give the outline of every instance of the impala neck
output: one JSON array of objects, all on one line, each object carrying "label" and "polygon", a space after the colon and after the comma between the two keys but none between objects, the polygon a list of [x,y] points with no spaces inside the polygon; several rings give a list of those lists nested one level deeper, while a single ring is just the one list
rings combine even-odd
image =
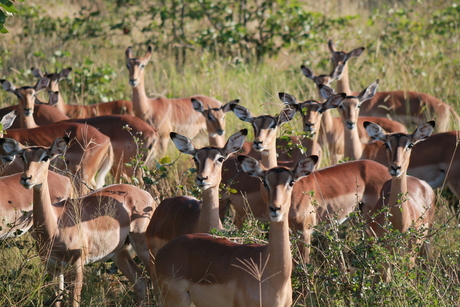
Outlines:
[{"label": "impala neck", "polygon": [[215,146],[221,148],[223,148],[224,147],[226,142],[225,137],[224,135],[218,135],[214,137],[209,136],[209,145],[211,146]]},{"label": "impala neck", "polygon": [[405,225],[403,221],[411,221],[408,201],[407,175],[406,171],[398,177],[393,177],[391,183],[391,190],[389,199],[390,211],[391,216],[389,218],[390,222],[393,224],[395,229],[405,229],[410,225]]},{"label": "impala neck", "polygon": [[42,184],[33,186],[33,221],[34,233],[38,242],[40,242],[39,246],[43,246],[40,244],[50,244],[53,236],[54,236],[58,227],[57,222],[57,217],[53,207],[51,201],[48,183],[48,178],[46,177]]},{"label": "impala neck", "polygon": [[337,80],[336,91],[338,93],[346,93],[348,97],[349,96],[354,94],[353,93],[350,88],[349,79],[348,68],[348,64],[347,62],[344,66],[341,79],[339,80]]},{"label": "impala neck", "polygon": [[219,190],[218,186],[207,189],[203,191],[203,198],[201,210],[198,221],[197,228],[197,232],[202,233],[209,233],[211,229],[215,229],[222,230],[223,228],[219,216]]},{"label": "impala neck", "polygon": [[69,106],[66,104],[65,103],[59,90],[58,98],[58,102],[56,104],[56,108],[60,110],[63,114],[67,114],[68,108]]},{"label": "impala neck", "polygon": [[261,162],[264,167],[268,169],[279,166],[277,164],[277,163],[276,140],[273,140],[272,145],[266,149],[261,152]]},{"label": "impala neck", "polygon": [[40,127],[36,124],[33,114],[29,116],[25,116],[21,111],[20,114],[20,128],[27,129],[35,128]]},{"label": "impala neck", "polygon": [[344,126],[344,147],[345,145],[344,152],[344,156],[349,158],[353,160],[357,160],[361,158],[363,150],[363,145],[360,140],[357,127],[355,125],[354,129],[348,129]]},{"label": "impala neck", "polygon": [[283,281],[290,278],[292,267],[292,256],[290,247],[288,219],[286,215],[282,222],[270,222],[269,237],[269,241],[267,247],[267,252],[269,257],[265,276],[272,276],[273,279],[279,279]]},{"label": "impala neck", "polygon": [[151,106],[149,102],[150,101],[146,94],[145,90],[144,79],[144,74],[141,75],[138,81],[139,82],[137,86],[133,86],[133,92],[132,96],[133,108],[136,116],[140,118],[149,123],[151,116],[152,109],[151,111]]}]

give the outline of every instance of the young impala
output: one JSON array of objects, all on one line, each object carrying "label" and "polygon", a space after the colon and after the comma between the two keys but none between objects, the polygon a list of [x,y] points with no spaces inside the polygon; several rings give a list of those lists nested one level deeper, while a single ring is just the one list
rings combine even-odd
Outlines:
[{"label": "young impala", "polygon": [[33,146],[25,147],[13,139],[0,139],[0,146],[8,153],[21,156],[25,163],[25,168],[20,180],[25,189],[33,189],[33,236],[37,243],[38,252],[50,273],[59,276],[59,288],[58,299],[64,290],[64,281],[68,282],[72,291],[72,306],[79,306],[81,299],[81,291],[83,283],[83,265],[112,259],[120,271],[124,273],[133,284],[136,295],[136,306],[141,306],[146,294],[147,284],[139,268],[131,257],[129,247],[130,243],[148,270],[149,268],[149,255],[145,238],[145,232],[155,205],[153,198],[149,193],[131,185],[111,185],[73,200],[69,199],[58,203],[53,204],[50,197],[50,190],[56,188],[51,186],[48,177],[48,169],[51,161],[65,152],[69,139],[65,137],[56,139],[50,147]]},{"label": "young impala", "polygon": [[[447,131],[452,124],[460,122],[460,118],[452,107],[436,98],[430,95],[422,93],[403,90],[398,91],[393,91],[379,92],[367,103],[360,110],[362,116],[389,117],[401,122],[407,126],[424,123],[427,119],[436,118],[437,124],[437,131],[441,132]],[[356,95],[357,93],[352,92],[349,85],[348,64],[348,59],[360,56],[364,50],[364,47],[356,48],[350,52],[340,51],[336,50],[333,40],[329,40],[328,45],[332,58],[333,70],[338,66],[342,66],[342,72],[338,78],[336,90],[339,92],[344,92],[348,95]]]},{"label": "young impala", "polygon": [[[368,222],[369,232],[371,236],[381,237],[386,233],[386,229],[382,226],[388,223],[392,225],[392,228],[402,233],[407,232],[411,227],[421,231],[425,237],[433,221],[435,206],[435,196],[433,190],[426,182],[411,176],[407,176],[407,171],[413,146],[429,137],[433,131],[435,124],[433,120],[417,127],[415,131],[411,134],[397,133],[387,134],[378,124],[367,122],[364,124],[367,131],[372,138],[376,140],[383,141],[387,150],[387,156],[389,164],[388,171],[392,178],[383,186],[381,194],[382,196],[375,207],[369,208],[366,204],[362,206],[363,213]],[[422,245],[422,239],[418,236],[413,235],[410,239],[409,244],[409,252],[413,253],[413,248],[418,245]],[[421,254],[429,254],[429,245],[425,239],[421,250]],[[390,277],[388,266],[384,264],[386,267],[383,273],[383,279],[388,281]],[[415,262],[415,256],[411,255],[412,262]],[[392,247],[388,248],[394,252],[397,250]],[[385,207],[388,211],[383,210]]]},{"label": "young impala", "polygon": [[195,111],[191,103],[192,98],[198,99],[206,106],[211,108],[220,109],[222,106],[221,102],[213,98],[201,95],[183,98],[171,99],[163,97],[153,98],[148,97],[145,90],[145,68],[152,55],[152,48],[149,46],[145,55],[137,58],[133,57],[132,48],[128,47],[125,53],[126,63],[129,73],[129,83],[132,87],[133,91],[132,99],[135,115],[158,129],[160,137],[160,152],[165,153],[169,139],[169,133],[173,131],[192,138],[196,136],[201,131],[206,129],[206,120],[202,115]]},{"label": "young impala", "polygon": [[270,219],[269,241],[267,245],[255,244],[239,244],[222,238],[218,238],[205,234],[197,234],[185,235],[178,237],[166,245],[158,252],[155,264],[157,281],[156,285],[161,292],[161,306],[195,306],[199,307],[210,306],[292,306],[292,289],[291,282],[292,260],[289,237],[288,217],[293,187],[298,180],[312,171],[317,160],[317,156],[312,156],[299,161],[294,169],[289,169],[285,167],[276,167],[266,170],[255,159],[244,156],[237,157],[245,172],[262,180],[267,201],[265,208]]}]

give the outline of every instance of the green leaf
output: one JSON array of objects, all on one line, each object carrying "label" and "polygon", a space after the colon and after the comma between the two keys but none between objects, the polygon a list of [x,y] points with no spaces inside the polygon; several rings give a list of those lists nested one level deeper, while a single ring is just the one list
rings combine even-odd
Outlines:
[{"label": "green leaf", "polygon": [[6,3],[3,3],[3,0],[1,5],[0,3],[0,6],[6,11],[10,13],[16,14],[18,13],[17,9],[16,9],[11,1],[6,1]]},{"label": "green leaf", "polygon": [[4,12],[1,10],[0,11],[0,25],[3,25],[4,24],[6,20],[6,16]]}]

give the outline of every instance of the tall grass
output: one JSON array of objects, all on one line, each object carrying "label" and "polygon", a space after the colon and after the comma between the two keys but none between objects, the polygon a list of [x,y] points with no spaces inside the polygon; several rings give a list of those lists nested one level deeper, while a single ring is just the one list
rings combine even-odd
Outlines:
[{"label": "tall grass", "polygon": [[[224,102],[236,99],[255,114],[276,113],[283,107],[276,93],[287,92],[302,100],[317,99],[317,91],[311,81],[302,76],[299,68],[301,64],[309,65],[317,74],[330,72],[329,55],[325,42],[332,38],[338,47],[347,51],[365,45],[366,51],[360,58],[349,60],[352,89],[359,91],[379,77],[381,90],[407,89],[428,93],[451,105],[459,112],[460,80],[459,8],[453,2],[433,0],[425,1],[315,1],[303,0],[302,7],[324,14],[326,18],[351,15],[358,16],[345,26],[330,30],[327,37],[318,34],[314,46],[302,45],[302,52],[286,47],[277,55],[258,61],[229,56],[218,56],[210,50],[188,49],[185,64],[178,65],[171,46],[170,53],[163,49],[156,52],[147,67],[146,84],[148,96],[180,97],[196,94],[213,96]],[[408,265],[408,254],[390,255],[384,247],[389,241],[403,250],[407,237],[393,232],[381,240],[371,240],[365,234],[365,226],[358,214],[343,226],[330,228],[319,226],[314,244],[312,262],[305,265],[298,261],[293,277],[295,306],[460,306],[460,264],[460,249],[457,216],[449,208],[450,195],[445,191],[438,194],[435,224],[431,231],[432,257],[422,260],[413,268]],[[8,19],[10,34],[2,35],[0,41],[0,77],[12,81],[18,86],[36,84],[29,68],[39,67],[50,71],[70,66],[74,68],[69,80],[60,82],[67,103],[91,103],[115,99],[130,99],[131,95],[124,55],[125,48],[132,45],[134,54],[141,56],[145,53],[147,40],[152,39],[135,28],[125,35],[121,29],[109,30],[116,21],[128,15],[120,16],[116,1],[30,1],[16,4],[23,15]],[[2,242],[0,249],[0,306],[42,306],[52,295],[56,285],[49,277],[38,257],[33,239],[27,234],[21,238]],[[131,285],[109,262],[86,267],[82,306],[132,306],[133,302]],[[160,183],[155,186],[160,198],[179,194],[200,195],[193,185],[193,163],[171,148],[163,164],[170,161],[173,165],[153,165],[147,174]],[[227,220],[225,233],[243,241],[265,242],[265,233],[254,220],[238,232]],[[378,281],[378,269],[383,261],[392,263],[394,279],[388,284]],[[227,135],[231,135],[245,125],[232,114],[227,114]],[[0,97],[3,106],[15,104],[17,98],[1,90]],[[70,24],[82,13],[83,5],[85,14],[91,21],[72,28]],[[108,35],[90,36],[99,27]],[[301,132],[298,118],[293,125],[296,131]],[[73,38],[62,31],[79,34]],[[147,18],[140,18],[140,22],[148,24]],[[88,16],[99,9],[100,15]],[[452,129],[459,129],[459,123],[455,123]],[[69,18],[57,22],[56,17]],[[294,250],[294,256],[299,261],[298,252]],[[137,1],[131,0],[130,5],[138,5]],[[156,305],[152,298],[150,305]]]}]

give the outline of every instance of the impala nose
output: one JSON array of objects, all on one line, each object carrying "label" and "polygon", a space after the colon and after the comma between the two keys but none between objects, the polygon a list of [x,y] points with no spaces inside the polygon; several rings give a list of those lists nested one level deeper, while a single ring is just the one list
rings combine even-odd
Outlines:
[{"label": "impala nose", "polygon": [[24,112],[25,116],[31,116],[33,113],[33,109],[31,108],[24,108]]},{"label": "impala nose", "polygon": [[305,123],[305,130],[303,131],[308,132],[314,132],[315,130],[314,124],[312,123]]},{"label": "impala nose", "polygon": [[262,146],[263,142],[264,141],[254,140],[254,144],[253,146],[256,151],[262,151],[264,148],[263,144]]},{"label": "impala nose", "polygon": [[391,165],[390,168],[389,172],[391,176],[399,176],[401,173],[401,166],[399,166]]},{"label": "impala nose", "polygon": [[138,82],[137,79],[130,79],[129,82],[130,85],[135,87],[138,86]]},{"label": "impala nose", "polygon": [[354,129],[355,125],[355,123],[350,121],[347,121],[347,128],[350,130]]},{"label": "impala nose", "polygon": [[29,182],[32,178],[32,176],[28,176],[28,178],[26,175],[22,175],[20,181],[21,185],[23,185],[26,189],[30,189],[32,186],[30,182]]},{"label": "impala nose", "polygon": [[223,135],[225,131],[222,129],[218,129],[217,132],[218,135]]}]

